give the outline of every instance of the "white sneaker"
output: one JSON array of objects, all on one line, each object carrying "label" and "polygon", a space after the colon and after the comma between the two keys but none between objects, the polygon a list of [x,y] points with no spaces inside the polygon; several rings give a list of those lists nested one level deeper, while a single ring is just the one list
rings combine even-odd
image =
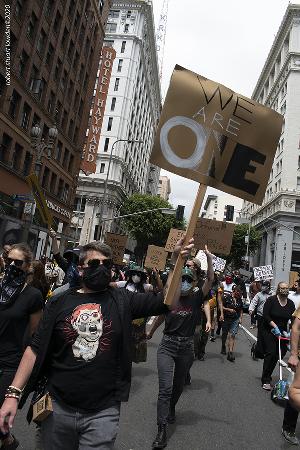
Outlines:
[{"label": "white sneaker", "polygon": [[271,391],[272,389],[272,388],[271,384],[267,383],[266,383],[262,385],[262,387],[264,390]]}]

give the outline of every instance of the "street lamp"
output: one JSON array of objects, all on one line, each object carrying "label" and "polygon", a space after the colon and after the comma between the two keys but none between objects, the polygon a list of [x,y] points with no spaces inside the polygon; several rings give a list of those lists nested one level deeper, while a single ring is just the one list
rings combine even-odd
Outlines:
[{"label": "street lamp", "polygon": [[101,226],[100,226],[103,220],[104,205],[105,205],[107,194],[108,179],[109,177],[110,168],[112,160],[114,146],[119,142],[136,143],[143,143],[143,141],[138,140],[118,139],[112,145],[110,154],[109,161],[106,178],[105,180],[103,198],[100,206],[99,217],[99,226],[97,236],[97,240],[100,240],[102,235],[102,230]]},{"label": "street lamp", "polygon": [[35,167],[35,172],[39,180],[42,163],[42,158],[44,151],[48,152],[47,156],[49,160],[51,158],[53,146],[58,134],[58,131],[55,125],[48,130],[48,140],[46,143],[44,137],[40,138],[41,133],[41,129],[39,124],[35,124],[31,130],[31,145],[33,149],[36,154]]}]

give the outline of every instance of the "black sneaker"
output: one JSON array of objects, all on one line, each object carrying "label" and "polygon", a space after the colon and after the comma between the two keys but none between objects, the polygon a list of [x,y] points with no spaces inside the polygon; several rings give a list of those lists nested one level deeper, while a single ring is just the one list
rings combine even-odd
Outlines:
[{"label": "black sneaker", "polygon": [[232,352],[228,352],[227,359],[228,361],[233,362],[235,361],[235,357],[234,357]]},{"label": "black sneaker", "polygon": [[223,347],[222,345],[221,354],[226,355],[227,354],[226,351],[226,347]]},{"label": "black sneaker", "polygon": [[213,336],[211,336],[210,339],[211,342],[215,342],[216,340],[217,339]]},{"label": "black sneaker", "polygon": [[162,449],[166,447],[167,445],[167,436],[166,425],[158,425],[158,430],[157,435],[155,439],[152,444],[152,448],[155,449]]},{"label": "black sneaker", "polygon": [[293,432],[286,430],[282,429],[282,434],[286,441],[293,445],[299,445],[299,439],[296,437],[295,432]]}]

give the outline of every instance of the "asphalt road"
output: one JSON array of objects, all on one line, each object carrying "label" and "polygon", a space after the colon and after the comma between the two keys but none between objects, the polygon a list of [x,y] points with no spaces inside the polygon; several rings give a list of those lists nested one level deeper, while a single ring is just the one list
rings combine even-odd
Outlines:
[{"label": "asphalt road", "polygon": [[[214,343],[208,342],[205,362],[195,361],[191,371],[192,385],[186,388],[177,406],[177,423],[169,426],[169,443],[167,448],[171,450],[209,450],[214,449],[233,450],[275,450],[292,448],[281,438],[281,429],[283,409],[271,402],[269,393],[262,390],[260,386],[262,363],[253,361],[250,356],[250,343],[244,332],[240,329],[237,340],[235,364],[228,362],[225,356],[220,354],[220,338]],[[161,332],[160,329],[149,343],[147,363],[134,365],[131,395],[128,404],[123,404],[122,409],[119,434],[116,445],[116,450],[149,450],[156,433],[156,403],[158,384],[156,366],[156,350],[161,337]],[[34,425],[28,427],[25,421],[25,411],[21,411],[17,418],[14,433],[23,442],[19,448],[27,450],[34,450]],[[248,318],[245,325],[249,328]]]}]

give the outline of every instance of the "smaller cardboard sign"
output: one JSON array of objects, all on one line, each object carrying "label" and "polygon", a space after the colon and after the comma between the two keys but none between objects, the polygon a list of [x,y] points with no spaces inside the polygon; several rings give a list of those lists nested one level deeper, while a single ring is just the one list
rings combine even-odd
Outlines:
[{"label": "smaller cardboard sign", "polygon": [[240,275],[246,277],[250,278],[252,274],[252,272],[245,269],[241,269],[243,268],[239,269],[239,271]]},{"label": "smaller cardboard sign", "polygon": [[40,187],[38,179],[36,175],[32,174],[26,177],[26,181],[30,187],[36,203],[36,205],[41,215],[43,222],[47,224],[49,226],[47,227],[52,227],[53,219],[53,217],[47,205],[46,200],[42,191]]},{"label": "smaller cardboard sign", "polygon": [[106,244],[110,246],[112,251],[112,259],[115,264],[117,264],[122,265],[125,251],[126,244],[127,244],[128,237],[129,236],[125,235],[116,234],[108,232],[107,231],[105,240]]},{"label": "smaller cardboard sign", "polygon": [[[213,258],[213,265],[214,271],[221,272],[223,272],[225,268],[226,264],[226,260],[225,260],[214,255]],[[196,258],[200,261],[201,265],[201,269],[205,271],[207,271],[208,267],[206,254],[205,254],[203,250],[201,250],[197,253]]]},{"label": "smaller cardboard sign", "polygon": [[165,250],[168,252],[173,252],[176,244],[183,236],[185,233],[185,231],[184,230],[176,229],[171,229],[169,234],[168,239],[165,246]]},{"label": "smaller cardboard sign", "polygon": [[167,256],[167,252],[166,252],[165,248],[156,246],[154,245],[149,245],[148,248],[146,257],[144,265],[147,268],[151,268],[151,269],[155,268],[158,270],[164,270],[165,268]]},{"label": "smaller cardboard sign", "polygon": [[298,279],[300,279],[299,273],[295,271],[291,271],[289,274],[289,285],[291,289],[295,283]]},{"label": "smaller cardboard sign", "polygon": [[232,242],[235,224],[230,223],[223,221],[219,221],[202,218],[198,218],[196,226],[194,233],[194,244],[196,248],[200,249],[204,249],[206,244],[210,252],[220,254],[227,255],[230,253]]},{"label": "smaller cardboard sign", "polygon": [[269,265],[265,266],[253,267],[254,276],[254,280],[256,281],[260,281],[273,279],[273,269],[272,265]]}]

